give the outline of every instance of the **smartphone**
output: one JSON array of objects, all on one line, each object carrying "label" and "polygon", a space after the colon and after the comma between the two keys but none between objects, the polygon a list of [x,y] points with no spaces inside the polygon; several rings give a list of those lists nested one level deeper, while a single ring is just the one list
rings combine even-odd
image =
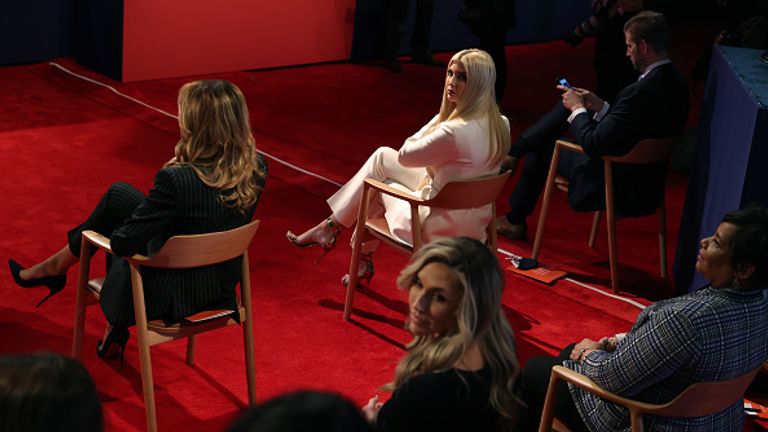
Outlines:
[{"label": "smartphone", "polygon": [[564,77],[560,77],[557,81],[558,84],[566,88],[571,89],[572,87],[570,83]]}]

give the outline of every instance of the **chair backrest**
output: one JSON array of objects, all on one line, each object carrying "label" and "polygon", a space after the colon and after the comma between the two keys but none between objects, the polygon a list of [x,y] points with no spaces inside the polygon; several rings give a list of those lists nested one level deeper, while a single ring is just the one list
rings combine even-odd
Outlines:
[{"label": "chair backrest", "polygon": [[659,416],[674,417],[699,417],[719,412],[727,408],[743,398],[745,391],[761,368],[762,365],[752,371],[732,379],[723,381],[695,383],[688,387],[670,402],[660,407],[649,408],[641,407],[639,411]]},{"label": "chair backrest", "polygon": [[188,268],[214,264],[232,259],[242,255],[248,248],[260,222],[255,220],[247,224],[237,228],[225,231],[193,235],[182,235],[174,236],[167,240],[158,253],[151,257],[137,256],[129,258],[130,262],[142,266],[164,268]]},{"label": "chair backrest", "polygon": [[609,156],[602,158],[607,161],[629,164],[647,164],[665,161],[670,159],[673,152],[677,144],[680,140],[680,135],[673,136],[656,139],[649,139],[641,140],[628,154],[621,156]]},{"label": "chair backrest", "polygon": [[445,185],[434,198],[420,204],[425,206],[448,209],[461,209],[481,207],[495,201],[503,189],[509,176],[509,170],[500,174],[471,180],[449,182]]}]

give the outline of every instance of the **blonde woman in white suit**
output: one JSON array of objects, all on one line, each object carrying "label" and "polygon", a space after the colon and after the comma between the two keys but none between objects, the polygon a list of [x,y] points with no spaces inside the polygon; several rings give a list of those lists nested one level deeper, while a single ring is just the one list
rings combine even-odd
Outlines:
[{"label": "blonde woman in white suit", "polygon": [[[499,111],[495,101],[495,69],[491,57],[483,50],[469,49],[456,53],[448,64],[440,112],[417,132],[406,140],[399,151],[388,147],[380,147],[372,154],[361,168],[344,186],[327,200],[332,213],[319,224],[299,235],[288,231],[287,238],[292,244],[301,248],[319,246],[327,252],[335,246],[342,227],[351,227],[355,224],[365,179],[372,178],[423,198],[433,197],[446,184],[453,181],[473,179],[497,173],[510,144],[509,122]],[[428,242],[437,238],[463,236],[483,240],[490,215],[488,209],[452,210],[422,208],[420,212],[424,238]],[[370,214],[385,217],[394,235],[408,242],[412,241],[410,211],[407,202],[383,195],[371,203]],[[366,286],[373,275],[372,254],[378,242],[367,242],[358,272],[360,283]]]}]

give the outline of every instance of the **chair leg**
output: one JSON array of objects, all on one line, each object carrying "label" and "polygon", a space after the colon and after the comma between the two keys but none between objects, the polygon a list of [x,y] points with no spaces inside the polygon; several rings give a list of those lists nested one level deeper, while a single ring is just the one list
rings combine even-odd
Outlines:
[{"label": "chair leg", "polygon": [[368,208],[371,197],[371,190],[367,183],[365,183],[358,211],[357,221],[353,235],[353,249],[350,261],[349,276],[346,289],[345,302],[343,316],[343,321],[349,321],[352,311],[352,304],[356,286],[358,281],[358,270],[363,241],[366,230],[365,225],[368,214]]},{"label": "chair leg", "polygon": [[595,211],[594,213],[592,226],[589,239],[588,246],[591,248],[595,248],[596,240],[599,228],[601,216],[602,211]]},{"label": "chair leg", "polygon": [[612,167],[610,162],[606,161],[604,166],[605,170],[605,188],[606,214],[608,235],[609,257],[611,287],[614,294],[618,293],[618,258],[616,237],[614,204],[613,193],[613,184]]},{"label": "chair leg", "polygon": [[615,219],[613,219],[613,215],[607,216],[608,228],[609,258],[610,274],[612,293],[618,293],[618,259],[615,229]]},{"label": "chair leg", "polygon": [[662,203],[658,211],[659,227],[659,242],[660,264],[660,275],[662,279],[667,279],[667,264],[666,241],[666,215],[665,204],[662,199]]},{"label": "chair leg", "polygon": [[631,432],[644,432],[644,428],[642,416],[641,414],[633,410],[630,410],[631,426]]},{"label": "chair leg", "polygon": [[556,144],[555,147],[546,182],[543,200],[536,231],[532,253],[532,259],[538,259],[543,238],[544,225],[550,202],[552,192],[554,188],[554,181],[557,171],[557,166],[560,153],[560,146]]},{"label": "chair leg", "polygon": [[255,364],[254,341],[253,319],[251,297],[251,286],[249,264],[249,255],[247,250],[243,253],[242,264],[241,289],[241,300],[245,309],[245,322],[242,323],[243,331],[246,367],[246,374],[249,404],[252,406],[256,404],[256,373]]},{"label": "chair leg", "polygon": [[195,335],[191,335],[187,337],[186,363],[187,365],[192,366],[194,363],[194,352],[196,343],[196,339]]},{"label": "chair leg", "polygon": [[148,432],[157,432],[156,408],[155,403],[152,371],[150,351],[148,343],[148,336],[145,323],[143,330],[139,329],[137,337],[138,341],[143,392]]},{"label": "chair leg", "polygon": [[244,329],[244,343],[246,351],[246,377],[248,381],[247,385],[249,401],[249,405],[252,406],[256,404],[256,377],[254,351],[254,337],[252,324],[252,320],[247,320],[243,323]]},{"label": "chair leg", "polygon": [[353,245],[353,249],[350,261],[349,274],[346,290],[345,304],[344,309],[343,318],[345,321],[349,321],[352,311],[352,306],[355,290],[358,280],[358,273],[357,275],[360,260],[362,245],[365,229],[364,225],[366,221],[358,221],[358,222],[354,235],[355,237]]},{"label": "chair leg", "polygon": [[556,404],[556,387],[558,380],[557,374],[551,373],[541,417],[538,432],[550,432],[554,421]]},{"label": "chair leg", "polygon": [[89,277],[90,261],[90,257],[88,253],[89,249],[87,240],[83,237],[81,241],[81,251],[79,265],[79,270],[75,306],[72,353],[72,357],[76,359],[81,359],[84,334],[84,327],[86,308],[86,296],[87,294],[86,289]]},{"label": "chair leg", "polygon": [[150,350],[147,319],[144,299],[143,286],[140,273],[136,267],[132,264],[130,265],[134,306],[134,312],[136,320],[137,338],[139,354],[141,374],[147,424],[148,432],[157,432],[156,408],[155,404]]},{"label": "chair leg", "polygon": [[497,243],[498,236],[495,225],[496,211],[496,205],[493,201],[491,212],[491,218],[486,228],[487,243],[492,252],[497,253]]}]

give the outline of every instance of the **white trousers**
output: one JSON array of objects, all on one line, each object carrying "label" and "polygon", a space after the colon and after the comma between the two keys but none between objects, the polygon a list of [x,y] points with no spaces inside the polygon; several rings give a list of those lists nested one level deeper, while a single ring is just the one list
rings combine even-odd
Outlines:
[{"label": "white trousers", "polygon": [[[425,183],[425,179],[428,175],[425,167],[413,168],[403,167],[398,161],[398,151],[388,147],[377,148],[354,176],[333,195],[327,201],[335,219],[345,227],[352,227],[355,223],[358,215],[365,179],[370,178],[384,182],[391,186],[403,191],[419,195],[418,188]],[[402,239],[410,242],[412,238],[410,231],[410,207],[407,202],[384,194],[378,194],[369,205],[369,217],[376,217],[384,216],[393,232]],[[366,242],[363,252],[371,252],[375,249],[378,242]],[[405,231],[395,228],[408,227]]]}]

